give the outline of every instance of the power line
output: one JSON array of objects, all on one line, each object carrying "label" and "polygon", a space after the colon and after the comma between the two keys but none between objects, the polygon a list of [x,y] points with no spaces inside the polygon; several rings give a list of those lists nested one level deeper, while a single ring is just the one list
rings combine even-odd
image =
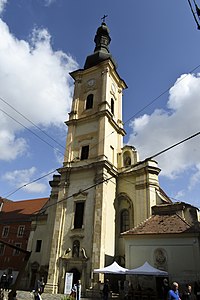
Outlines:
[{"label": "power line", "polygon": [[32,121],[23,114],[20,112],[14,107],[10,104],[4,99],[1,97],[0,96],[0,100],[11,108],[26,120],[30,123],[36,128],[49,138],[52,140],[61,147],[65,150],[65,147],[61,144],[48,134]]},{"label": "power line", "polygon": [[[61,153],[64,157],[67,156],[57,149],[43,139],[30,129],[1,109],[0,110],[5,114],[23,127],[33,134],[52,148],[57,151]],[[162,96],[169,91],[171,87],[170,87],[165,90],[158,96],[151,101],[145,106],[136,113],[126,121],[125,120],[124,125],[145,109],[151,105],[156,101]],[[41,129],[34,123],[21,113],[17,110],[11,105],[6,102],[1,96],[0,99],[2,101],[9,106],[15,111],[28,121],[38,129],[41,131],[53,140],[55,141],[56,140],[52,138]],[[47,176],[52,173],[56,171],[57,170],[54,171],[49,173],[32,181],[31,182],[21,186],[7,195],[6,197],[8,197],[24,187]],[[200,65],[199,65],[194,68],[191,71],[176,82],[175,85],[179,83],[187,77],[191,73],[198,69]],[[163,153],[164,150],[165,153],[165,149],[150,158],[147,159],[147,160],[157,156]],[[104,137],[103,139],[91,147],[93,148],[105,139]],[[168,148],[168,150],[169,150],[175,146],[173,145]],[[112,134],[113,134],[113,130],[111,133],[106,136],[107,137]],[[196,133],[193,137],[194,137],[200,133]],[[183,141],[185,141],[191,138],[192,137],[190,137]],[[182,143],[182,141],[177,144],[177,145]]]},{"label": "power line", "polygon": [[[197,29],[200,30],[200,25],[198,20],[195,14],[190,0],[188,0],[188,1],[190,8],[190,9],[192,13],[197,26]],[[196,9],[198,16],[200,12],[198,11],[199,9],[195,1],[193,0],[194,4],[196,8]]]},{"label": "power line", "polygon": [[183,140],[180,140],[182,141],[176,143],[169,147],[165,149],[150,157],[145,160],[150,160],[160,155],[169,150],[170,150],[175,147],[195,137],[199,135],[200,133],[200,132],[198,132],[188,137]]},{"label": "power line", "polygon": [[[199,135],[200,133],[200,131],[170,146],[155,154],[146,158],[147,159],[142,160],[137,163],[126,168],[127,169],[119,173],[119,175],[125,174],[130,171],[134,168],[160,155],[166,152],[191,139]],[[46,206],[46,207],[43,208],[46,209],[52,206],[65,201],[73,197],[74,195],[74,194],[78,195],[79,194],[87,191],[97,186],[114,178],[114,176],[110,176],[110,177],[103,180],[88,187],[79,191],[80,192],[74,193],[71,195],[56,202]],[[41,211],[35,211],[34,213],[43,214],[39,212]]]},{"label": "power line", "polygon": [[23,188],[42,179],[48,176],[53,173],[57,172],[57,169],[54,170],[44,175],[29,182],[25,184],[24,184],[16,189],[12,191],[9,192],[9,194],[5,193],[3,194],[5,198],[7,198]]},{"label": "power line", "polygon": [[29,128],[23,124],[19,121],[17,120],[6,112],[4,110],[0,109],[0,111],[7,115],[10,118],[20,125],[31,133],[38,138],[43,142],[47,144],[50,147],[59,152],[63,155],[65,156],[65,154],[61,152],[58,148],[56,148],[49,143],[45,140],[42,138],[37,134]]},{"label": "power line", "polygon": [[[123,123],[125,124],[131,120],[131,119],[135,118],[138,114],[142,112],[147,108],[153,104],[155,102],[161,97],[168,92],[171,88],[171,86],[169,87],[165,90],[162,92],[156,97],[146,105],[138,111],[127,120]],[[200,67],[200,64],[194,68],[190,71],[184,76],[175,83],[174,86],[178,84],[182,81],[188,76]]]}]

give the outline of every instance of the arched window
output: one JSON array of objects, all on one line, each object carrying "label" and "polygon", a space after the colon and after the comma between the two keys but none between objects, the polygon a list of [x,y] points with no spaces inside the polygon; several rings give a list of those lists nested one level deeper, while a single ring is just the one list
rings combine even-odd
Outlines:
[{"label": "arched window", "polygon": [[112,97],[111,99],[111,111],[113,115],[114,113],[114,101]]},{"label": "arched window", "polygon": [[93,94],[89,94],[87,97],[86,102],[86,110],[89,109],[91,109],[93,106]]},{"label": "arched window", "polygon": [[72,256],[75,257],[79,257],[80,244],[79,240],[75,240],[73,243],[73,247]]},{"label": "arched window", "polygon": [[126,231],[130,229],[130,224],[129,211],[126,209],[125,209],[121,211],[120,218],[120,231],[121,233]]}]

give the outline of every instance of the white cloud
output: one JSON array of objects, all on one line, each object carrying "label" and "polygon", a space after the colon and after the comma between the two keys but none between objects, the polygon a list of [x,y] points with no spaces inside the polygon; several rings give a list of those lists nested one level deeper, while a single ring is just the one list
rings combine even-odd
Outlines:
[{"label": "white cloud", "polygon": [[60,166],[61,164],[62,166],[63,160],[63,156],[65,155],[61,152],[60,151],[59,149],[54,149],[54,153],[56,160]]},{"label": "white cloud", "polygon": [[[77,68],[77,64],[71,56],[60,51],[53,51],[50,43],[51,37],[46,29],[34,29],[30,42],[18,39],[11,34],[7,25],[0,19],[0,97],[14,107],[37,125],[45,127],[52,125],[62,127],[64,122],[67,118],[71,103],[72,87],[72,82],[68,73]],[[0,120],[0,136],[4,135],[4,142],[1,143],[0,160],[4,160],[13,159],[27,150],[27,142],[23,139],[16,138],[16,133],[19,133],[23,128],[18,124],[2,113],[3,117]],[[10,115],[26,126],[30,128],[31,124],[24,120],[16,113],[4,103],[0,100],[1,107]],[[7,138],[5,135],[7,132]]]},{"label": "white cloud", "polygon": [[48,6],[57,1],[55,0],[44,0],[46,6]]},{"label": "white cloud", "polygon": [[[134,120],[131,125],[133,132],[130,136],[129,143],[136,147],[140,155],[141,159],[151,156],[164,149],[192,135],[200,130],[199,126],[200,106],[200,74],[195,75],[193,74],[183,74],[176,82],[170,91],[166,110],[156,110],[150,115],[144,115]],[[174,179],[186,170],[193,170],[194,167],[199,170],[200,159],[199,142],[200,136],[192,139],[161,155],[155,158],[159,162],[159,166],[162,170],[161,174]],[[191,186],[200,181],[199,171],[198,171],[191,181]]]},{"label": "white cloud", "polygon": [[196,186],[199,184],[200,180],[200,163],[198,164],[197,164],[194,171],[193,172],[192,176],[191,176],[188,189],[191,190]]},{"label": "white cloud", "polygon": [[0,139],[1,143],[0,152],[0,157],[3,157],[4,159],[4,160],[8,161],[16,159],[16,157],[23,155],[23,154],[27,148],[28,147],[26,141],[22,138],[15,138],[15,137],[12,133],[5,129],[4,130],[0,130]]},{"label": "white cloud", "polygon": [[[6,181],[12,186],[16,188],[16,189],[25,185],[33,180],[37,170],[36,169],[35,167],[31,167],[30,169],[16,170],[15,170],[11,172],[6,172],[3,177],[2,175],[2,180]],[[41,193],[47,190],[47,185],[43,183],[39,182],[35,182],[23,187],[24,192],[25,191],[28,192],[37,193]]]},{"label": "white cloud", "polygon": [[7,1],[8,0],[0,0],[0,13],[1,15],[3,11],[4,11]]}]

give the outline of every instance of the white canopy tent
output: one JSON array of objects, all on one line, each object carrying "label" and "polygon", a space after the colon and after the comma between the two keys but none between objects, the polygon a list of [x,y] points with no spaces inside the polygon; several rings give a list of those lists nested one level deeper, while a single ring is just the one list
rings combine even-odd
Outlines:
[{"label": "white canopy tent", "polygon": [[143,265],[137,268],[128,270],[124,273],[127,275],[145,275],[162,276],[168,276],[168,272],[161,270],[158,269],[153,267],[147,262],[146,261]]},{"label": "white canopy tent", "polygon": [[111,274],[126,274],[126,271],[128,271],[128,269],[122,267],[117,264],[117,262],[113,262],[112,264],[106,267],[99,269],[94,269],[94,273],[98,273]]}]

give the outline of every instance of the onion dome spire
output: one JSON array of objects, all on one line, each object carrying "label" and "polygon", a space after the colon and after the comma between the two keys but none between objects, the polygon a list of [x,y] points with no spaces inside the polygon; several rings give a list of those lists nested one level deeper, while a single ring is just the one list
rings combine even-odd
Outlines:
[{"label": "onion dome spire", "polygon": [[110,59],[111,59],[115,67],[116,67],[116,63],[115,63],[109,50],[109,45],[111,41],[110,35],[109,34],[109,30],[105,22],[105,18],[107,16],[102,17],[103,21],[100,27],[98,28],[94,39],[95,45],[94,53],[88,56],[87,57],[85,62],[84,69],[87,69],[96,65],[105,60]]}]

